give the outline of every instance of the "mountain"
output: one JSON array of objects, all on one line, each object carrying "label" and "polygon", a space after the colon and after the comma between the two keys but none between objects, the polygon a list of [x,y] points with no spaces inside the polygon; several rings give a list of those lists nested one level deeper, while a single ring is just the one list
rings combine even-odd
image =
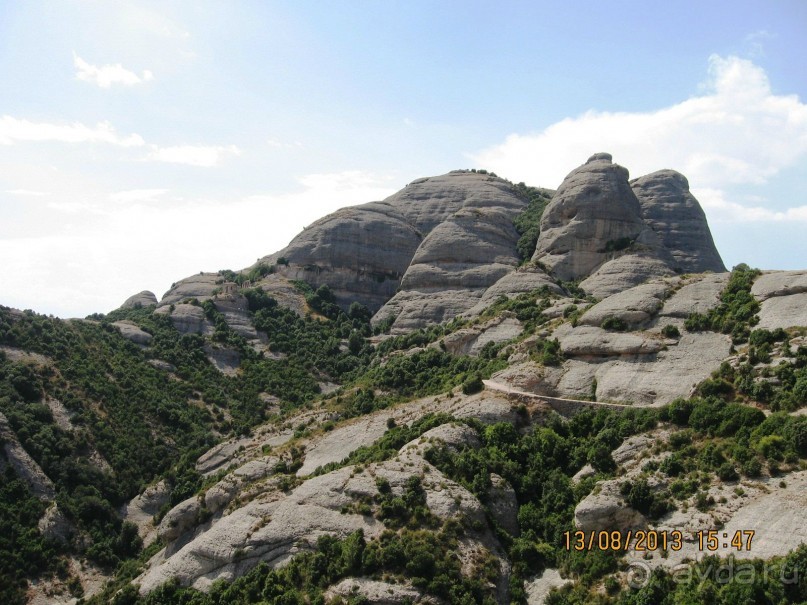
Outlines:
[{"label": "mountain", "polygon": [[[718,579],[706,563],[693,563],[702,553],[766,559],[767,571],[807,573],[807,540],[801,520],[807,479],[807,271],[760,271],[741,264],[727,273],[712,239],[705,217],[684,176],[668,169],[630,180],[628,171],[600,152],[569,174],[556,191],[512,183],[486,171],[464,170],[414,181],[385,200],[339,210],[307,227],[287,247],[240,271],[204,272],[178,281],[162,298],[140,291],[112,313],[67,321],[0,307],[0,596],[12,603],[288,603],[542,603],[577,603],[662,602],[663,598],[710,604],[716,592],[746,590],[739,578]],[[807,600],[804,587],[756,574],[749,585],[779,603]],[[677,579],[682,570],[699,579],[698,590]]]}]

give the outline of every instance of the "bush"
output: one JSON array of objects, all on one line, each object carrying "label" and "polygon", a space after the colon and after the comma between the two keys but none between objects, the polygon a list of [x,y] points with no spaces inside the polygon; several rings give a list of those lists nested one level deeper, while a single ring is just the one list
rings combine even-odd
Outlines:
[{"label": "bush", "polygon": [[724,481],[736,481],[739,477],[734,465],[729,462],[725,462],[719,466],[717,470],[717,474],[720,479]]},{"label": "bush", "polygon": [[662,335],[668,338],[676,338],[680,337],[680,332],[676,325],[668,324],[663,327],[661,331]]},{"label": "bush", "polygon": [[625,321],[618,317],[610,316],[605,318],[601,324],[601,328],[610,331],[625,331],[628,327]]},{"label": "bush", "polygon": [[685,329],[690,332],[697,332],[709,330],[711,327],[711,323],[709,319],[706,315],[698,313],[691,313],[685,321]]},{"label": "bush", "polygon": [[479,392],[486,387],[482,381],[482,376],[477,373],[472,376],[462,383],[462,392],[467,395],[472,395]]}]

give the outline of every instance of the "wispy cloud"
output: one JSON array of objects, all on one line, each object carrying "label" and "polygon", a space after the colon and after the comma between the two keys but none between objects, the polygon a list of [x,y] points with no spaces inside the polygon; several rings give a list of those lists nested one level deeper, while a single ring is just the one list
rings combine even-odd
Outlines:
[{"label": "wispy cloud", "polygon": [[36,122],[5,115],[0,118],[0,145],[11,145],[18,142],[44,142],[49,141],[71,143],[103,143],[126,147],[137,147],[145,144],[143,139],[138,133],[124,136],[118,134],[108,122],[101,122],[92,127],[77,122],[66,124]]},{"label": "wispy cloud", "polygon": [[[572,166],[580,165],[593,152],[607,151],[613,154],[616,161],[630,168],[634,177],[664,168],[673,168],[687,175],[694,190],[711,191],[713,200],[731,200],[726,191],[732,187],[764,184],[783,170],[807,157],[807,106],[795,95],[777,95],[772,92],[765,70],[748,60],[714,55],[709,60],[708,78],[703,87],[703,93],[666,108],[642,113],[589,111],[580,116],[562,120],[535,134],[511,134],[503,143],[471,155],[476,164],[512,179],[548,187],[557,187]],[[783,214],[793,220],[804,220],[804,212],[794,207]],[[759,220],[779,220],[780,212],[755,214]],[[736,216],[752,216],[747,211]]]},{"label": "wispy cloud", "polygon": [[124,190],[116,192],[110,195],[110,200],[117,203],[153,202],[169,191],[168,189],[160,188],[154,188],[152,189],[144,189]]},{"label": "wispy cloud", "polygon": [[41,197],[49,194],[43,191],[23,189],[14,189],[12,190],[6,190],[5,193],[12,195],[27,197]]},{"label": "wispy cloud", "polygon": [[731,222],[807,222],[807,206],[801,206],[788,208],[783,211],[774,210],[758,205],[746,205],[728,200],[725,192],[719,189],[705,188],[694,188],[693,193],[708,212],[710,217],[716,221]]},{"label": "wispy cloud", "polygon": [[155,147],[147,158],[154,161],[181,164],[200,167],[211,167],[216,165],[225,157],[229,155],[239,156],[242,152],[236,145],[220,146],[203,146],[181,145],[183,146]]},{"label": "wispy cloud", "polygon": [[97,66],[91,64],[80,57],[74,51],[73,55],[74,65],[76,69],[76,77],[80,80],[92,83],[102,88],[107,89],[116,84],[127,86],[132,86],[146,82],[153,79],[153,73],[149,70],[144,70],[140,75],[123,67],[120,63]]},{"label": "wispy cloud", "polygon": [[[205,270],[246,267],[260,257],[281,249],[308,224],[341,207],[382,199],[392,193],[391,177],[359,171],[309,175],[298,179],[299,186],[285,193],[257,193],[242,197],[196,198],[177,201],[163,189],[153,188],[106,193],[88,201],[81,192],[47,208],[61,211],[55,218],[52,212],[42,217],[55,223],[48,232],[17,238],[0,238],[0,258],[21,259],[13,263],[0,263],[0,281],[4,288],[3,304],[66,316],[83,316],[91,312],[112,310],[136,290],[153,289],[159,297],[178,278]],[[119,202],[148,198],[158,200],[162,194],[173,203],[107,203],[110,197]],[[249,217],[248,226],[223,224],[221,217]],[[98,288],[98,275],[105,275],[103,288]],[[244,232],[259,233],[259,237],[244,237]]]},{"label": "wispy cloud", "polygon": [[768,40],[775,38],[775,36],[766,30],[760,30],[747,35],[744,40],[747,48],[748,55],[753,58],[760,58],[765,56],[764,44]]}]

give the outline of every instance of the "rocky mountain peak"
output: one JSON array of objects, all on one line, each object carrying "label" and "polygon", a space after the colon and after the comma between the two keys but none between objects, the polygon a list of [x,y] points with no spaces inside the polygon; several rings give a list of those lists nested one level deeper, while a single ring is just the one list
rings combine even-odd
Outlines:
[{"label": "rocky mountain peak", "polygon": [[[570,172],[556,192],[520,186],[482,170],[456,170],[443,175],[415,179],[398,192],[381,201],[341,209],[309,225],[283,249],[262,259],[242,274],[254,274],[259,269],[271,269],[271,275],[258,282],[247,280],[283,300],[297,279],[317,288],[326,284],[344,309],[356,300],[375,314],[374,322],[393,320],[392,331],[398,333],[449,320],[460,314],[474,315],[501,295],[510,296],[544,286],[560,290],[559,282],[577,281],[587,293],[602,298],[657,277],[725,269],[715,247],[703,211],[689,189],[685,176],[667,169],[629,181],[629,170],[613,162],[612,154],[601,152],[590,156],[585,164]],[[205,272],[180,281],[159,301],[160,308],[187,299],[206,300],[223,288],[223,275]],[[531,214],[538,237],[531,263],[524,264],[524,251],[519,249],[524,217]],[[544,207],[530,210],[530,195],[552,200]],[[155,303],[141,293],[142,305]]]},{"label": "rocky mountain peak", "polygon": [[[651,276],[689,272],[726,271],[715,247],[702,208],[690,192],[687,179],[676,171],[664,170],[630,181],[628,170],[613,162],[609,153],[597,153],[568,175],[545,210],[541,222],[541,234],[533,258],[559,280],[587,280],[590,291],[599,296],[615,292],[613,286],[623,287],[637,284]],[[614,282],[608,276],[623,274],[623,279]]]},{"label": "rocky mountain peak", "polygon": [[545,210],[541,222],[541,234],[533,259],[543,264],[553,275],[562,280],[584,279],[613,256],[616,248],[624,249],[637,240],[646,226],[641,216],[641,206],[628,181],[628,170],[612,161],[610,154],[598,153],[568,175]]}]

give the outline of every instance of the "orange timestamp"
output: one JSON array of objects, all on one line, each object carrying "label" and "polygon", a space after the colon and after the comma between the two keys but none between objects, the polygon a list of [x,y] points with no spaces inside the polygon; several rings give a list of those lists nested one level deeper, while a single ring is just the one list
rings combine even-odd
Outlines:
[{"label": "orange timestamp", "polygon": [[[579,530],[563,532],[565,550],[586,551],[596,550],[605,551],[623,551],[632,548],[636,551],[678,551],[683,548],[684,540],[683,532],[676,530],[632,530],[624,532],[615,530],[584,531]],[[698,550],[711,552],[732,547],[738,551],[750,551],[755,532],[751,530],[740,530],[729,533],[716,530],[703,530],[695,532],[692,542],[697,542]]]},{"label": "orange timestamp", "polygon": [[641,551],[671,550],[676,551],[681,550],[684,541],[682,532],[678,530],[667,531],[651,530],[641,530],[622,532],[617,530],[609,531],[602,530],[596,531],[585,531],[580,530],[563,532],[565,550],[583,551],[587,550],[616,551],[628,550],[631,546],[634,550]]}]

